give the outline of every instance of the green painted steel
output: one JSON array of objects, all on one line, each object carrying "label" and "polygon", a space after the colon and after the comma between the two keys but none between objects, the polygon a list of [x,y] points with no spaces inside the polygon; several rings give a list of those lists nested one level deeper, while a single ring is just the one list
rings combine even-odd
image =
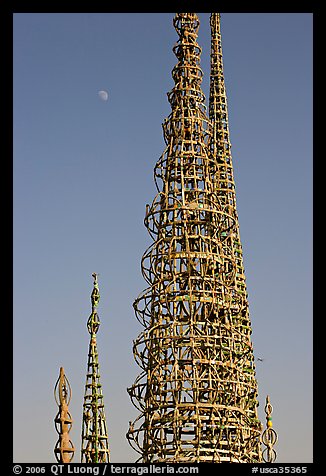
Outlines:
[{"label": "green painted steel", "polygon": [[83,409],[82,436],[81,463],[101,463],[110,462],[110,457],[107,427],[104,409],[104,403],[100,378],[98,353],[96,337],[100,324],[100,320],[97,312],[97,308],[100,297],[97,279],[97,274],[93,272],[94,284],[91,296],[92,308],[92,312],[87,323],[87,328],[90,335],[90,340],[88,356],[87,370]]}]

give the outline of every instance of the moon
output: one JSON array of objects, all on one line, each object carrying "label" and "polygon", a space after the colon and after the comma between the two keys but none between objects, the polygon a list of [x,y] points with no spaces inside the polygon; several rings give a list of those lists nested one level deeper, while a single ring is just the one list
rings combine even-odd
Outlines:
[{"label": "moon", "polygon": [[105,102],[108,100],[108,92],[104,90],[100,90],[99,92],[98,90],[98,95],[101,100]]}]

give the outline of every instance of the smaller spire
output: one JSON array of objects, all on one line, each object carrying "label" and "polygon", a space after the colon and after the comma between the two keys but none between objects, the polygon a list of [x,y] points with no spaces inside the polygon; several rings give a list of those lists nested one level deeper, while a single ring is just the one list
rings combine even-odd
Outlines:
[{"label": "smaller spire", "polygon": [[54,396],[59,409],[54,421],[56,430],[59,434],[59,438],[54,449],[55,457],[59,463],[70,463],[72,460],[74,455],[75,449],[71,440],[70,441],[69,433],[71,429],[73,421],[68,409],[71,398],[71,388],[67,378],[64,372],[64,368],[60,367],[60,374],[55,386],[54,392]]},{"label": "smaller spire", "polygon": [[266,447],[263,451],[262,455],[263,457],[263,461],[267,463],[274,463],[276,460],[277,454],[273,447],[276,443],[278,438],[277,434],[273,428],[272,419],[271,415],[273,410],[270,400],[269,396],[267,394],[266,401],[265,409],[266,417],[266,425],[267,427],[262,434],[262,442]]},{"label": "smaller spire", "polygon": [[99,362],[96,335],[100,325],[100,320],[97,311],[100,296],[96,273],[92,273],[92,277],[94,278],[93,289],[91,296],[92,310],[91,314],[87,322],[87,328],[90,335],[86,380],[83,409],[82,436],[81,463],[99,463],[110,462],[110,455],[108,441],[108,435],[104,407],[102,388],[100,381]]}]

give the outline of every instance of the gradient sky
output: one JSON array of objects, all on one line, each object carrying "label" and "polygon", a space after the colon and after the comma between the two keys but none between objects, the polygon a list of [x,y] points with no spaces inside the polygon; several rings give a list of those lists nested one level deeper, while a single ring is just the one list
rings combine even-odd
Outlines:
[{"label": "gradient sky", "polygon": [[[60,366],[64,367],[73,391],[70,411],[74,420],[71,437],[77,451],[73,462],[80,462],[81,422],[89,337],[86,324],[91,311],[92,272],[98,273],[101,298],[98,309],[101,325],[98,335],[99,359],[112,462],[133,462],[138,458],[125,439],[129,421],[138,414],[126,391],[141,371],[132,358],[132,341],[141,331],[131,304],[146,285],[140,271],[141,256],[152,241],[143,224],[146,203],[151,203],[156,193],[153,178],[154,165],[165,148],[161,124],[171,110],[165,94],[173,88],[171,72],[177,61],[171,49],[178,39],[172,23],[174,13],[16,13],[14,17],[14,437],[14,462],[55,462],[53,450],[57,439],[53,421],[58,409],[52,394]],[[265,425],[264,406],[266,394],[272,399],[274,427],[280,437],[276,446],[279,462],[312,462],[312,13],[222,13],[222,39],[237,201],[253,332],[252,337],[257,364],[260,417]],[[199,44],[202,48],[203,90],[208,100],[210,39],[209,13],[200,13]],[[102,88],[110,94],[107,102],[102,101],[97,94]]]}]

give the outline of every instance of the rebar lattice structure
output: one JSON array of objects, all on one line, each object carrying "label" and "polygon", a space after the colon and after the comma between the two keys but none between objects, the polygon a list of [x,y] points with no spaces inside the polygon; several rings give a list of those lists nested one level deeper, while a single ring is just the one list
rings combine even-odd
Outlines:
[{"label": "rebar lattice structure", "polygon": [[[243,256],[238,217],[236,206],[236,194],[230,142],[228,112],[227,99],[224,76],[222,46],[220,18],[220,13],[211,13],[210,19],[211,39],[210,72],[209,116],[212,127],[212,134],[210,144],[210,151],[217,167],[217,173],[215,183],[217,195],[221,204],[227,207],[234,222],[231,232],[226,234],[221,242],[224,252],[232,261],[232,266],[235,273],[233,285],[236,291],[232,296],[231,308],[233,316],[232,320],[233,332],[237,333],[239,340],[238,349],[245,357],[242,363],[247,367],[247,373],[250,367],[252,371],[246,376],[250,381],[250,390],[247,394],[247,404],[244,408],[253,422],[252,430],[255,435],[262,428],[258,418],[257,405],[257,385],[255,375],[255,368],[253,352],[248,352],[248,347],[252,349],[252,345],[250,341],[251,329],[246,283],[243,260]],[[261,460],[261,451],[257,442],[256,451],[259,460]]]},{"label": "rebar lattice structure", "polygon": [[103,400],[102,387],[100,379],[98,353],[96,336],[100,325],[100,320],[97,312],[97,308],[100,297],[97,279],[97,274],[93,272],[94,283],[94,287],[91,295],[92,311],[87,323],[88,331],[90,335],[90,340],[88,356],[87,372],[85,390],[83,408],[81,463],[102,463],[110,461],[110,456],[108,440],[108,435]]},{"label": "rebar lattice structure", "polygon": [[[145,252],[142,259],[142,274],[149,285],[134,302],[136,316],[144,329],[135,341],[133,348],[134,356],[142,371],[128,391],[140,414],[130,425],[127,435],[130,444],[140,455],[138,462],[261,462],[260,438],[261,424],[257,415],[257,387],[252,344],[250,338],[251,330],[245,289],[237,278],[242,262],[236,254],[236,246],[239,239],[231,156],[226,154],[227,146],[220,151],[223,140],[219,135],[228,129],[227,117],[217,96],[218,73],[212,72],[210,107],[211,120],[207,117],[204,94],[201,89],[202,73],[200,66],[201,49],[197,42],[199,19],[195,13],[177,13],[173,20],[179,39],[173,49],[178,61],[172,72],[175,85],[168,96],[172,111],[163,126],[166,149],[154,168],[154,177],[158,193],[151,206],[146,209],[145,224],[153,240],[152,244]],[[213,127],[212,121],[221,121]]]},{"label": "rebar lattice structure", "polygon": [[239,227],[236,205],[235,183],[234,178],[229,131],[228,108],[224,76],[220,19],[220,13],[212,13],[210,17],[211,44],[210,65],[210,84],[209,107],[209,116],[212,126],[212,135],[210,143],[210,151],[213,157],[216,161],[217,173],[215,182],[216,192],[220,202],[224,205],[230,205],[229,209],[233,216],[234,224],[232,232],[223,240],[222,244],[232,250],[235,262],[235,282],[238,292],[246,299],[247,295],[243,261],[242,247],[240,238]]},{"label": "rebar lattice structure", "polygon": [[56,430],[59,435],[58,440],[54,449],[54,453],[57,461],[60,463],[70,463],[72,460],[74,455],[75,449],[69,435],[73,421],[68,409],[71,398],[71,388],[63,367],[61,367],[59,376],[54,389],[54,397],[59,409],[54,421]]}]

